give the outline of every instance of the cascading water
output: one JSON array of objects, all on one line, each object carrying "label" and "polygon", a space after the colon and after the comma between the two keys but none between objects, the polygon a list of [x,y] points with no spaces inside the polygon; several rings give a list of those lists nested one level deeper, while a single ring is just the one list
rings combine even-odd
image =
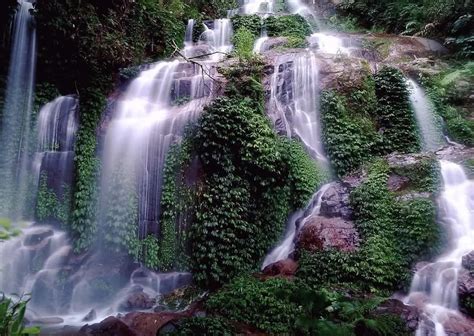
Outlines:
[{"label": "cascading water", "polygon": [[76,97],[72,96],[65,96],[57,98],[53,101],[45,105],[40,111],[37,124],[38,134],[38,146],[33,165],[33,172],[37,182],[41,178],[45,178],[45,183],[59,195],[63,194],[64,188],[71,187],[73,180],[74,144],[76,132],[78,127],[78,102]]},{"label": "cascading water", "polygon": [[204,24],[205,31],[201,34],[200,40],[201,44],[206,44],[210,46],[210,53],[215,53],[211,57],[211,61],[216,62],[223,59],[226,54],[231,52],[233,48],[232,39],[233,33],[232,24],[230,19],[226,18],[227,19],[217,19],[210,22],[213,24],[208,24],[212,27],[210,29],[207,24]]},{"label": "cascading water", "polygon": [[313,10],[302,2],[301,0],[287,0],[286,3],[291,13],[300,15],[307,20],[308,23],[316,30],[321,30],[321,24],[319,18]]},{"label": "cascading water", "polygon": [[334,34],[328,33],[315,33],[310,36],[309,40],[311,46],[317,46],[318,50],[324,53],[333,54],[349,54],[350,52],[348,48],[344,46],[344,42],[341,38]]},{"label": "cascading water", "polygon": [[321,138],[321,128],[319,120],[319,76],[318,61],[314,52],[306,52],[308,53],[294,55],[290,58],[283,56],[277,60],[271,84],[271,95],[269,105],[270,116],[279,132],[283,133],[289,137],[296,137],[300,139],[313,158],[322,161],[326,161]]},{"label": "cascading water", "polygon": [[2,151],[0,158],[0,215],[10,217],[16,220],[20,219],[24,214],[27,201],[29,180],[29,154],[31,138],[30,134],[33,127],[33,122],[31,114],[36,62],[36,33],[33,18],[30,12],[34,5],[30,2],[23,0],[19,4],[13,26],[13,41],[10,66],[7,83],[5,104],[1,121],[0,140]]},{"label": "cascading water", "polygon": [[427,320],[422,321],[417,332],[418,336],[432,335],[441,336],[446,335],[443,325],[450,317],[460,315],[458,311],[458,274],[461,268],[463,256],[471,252],[474,248],[474,181],[469,181],[461,166],[447,161],[440,161],[444,188],[439,201],[443,221],[450,232],[450,244],[447,252],[440,257],[433,263],[429,264],[417,271],[412,282],[410,293],[406,300],[408,304],[420,304],[426,318],[434,324],[434,333]]},{"label": "cascading water", "polygon": [[[138,221],[140,225],[140,236],[145,237],[149,234],[157,234],[160,210],[162,182],[163,178],[162,173],[169,146],[182,136],[186,125],[196,120],[199,115],[206,97],[210,95],[212,83],[204,78],[198,66],[176,60],[169,62],[160,62],[148,70],[142,72],[140,76],[131,83],[127,91],[118,104],[116,115],[109,125],[104,143],[99,222],[103,225],[117,206],[117,200],[114,196],[122,190],[132,197],[136,184],[138,184]],[[126,196],[120,205],[124,210],[135,206]]]},{"label": "cascading water", "polygon": [[242,9],[243,13],[248,15],[255,14],[268,14],[273,13],[274,9],[274,0],[245,0]]},{"label": "cascading water", "polygon": [[265,42],[269,39],[266,33],[267,32],[263,32],[261,37],[257,39],[254,45],[253,52],[257,54],[260,54],[265,51]]},{"label": "cascading water", "polygon": [[433,106],[423,89],[412,79],[408,79],[407,82],[410,89],[410,99],[420,131],[424,150],[429,151],[434,151],[441,147],[444,143],[440,129],[440,122],[436,120],[435,115],[433,112]]},{"label": "cascading water", "polygon": [[267,255],[263,263],[262,268],[263,269],[267,266],[272,264],[281,260],[287,259],[294,250],[295,243],[294,243],[296,235],[304,226],[309,218],[319,214],[321,207],[321,202],[324,195],[331,184],[326,184],[319,189],[313,196],[306,208],[297,211],[290,216],[287,225],[287,231],[281,243]]}]

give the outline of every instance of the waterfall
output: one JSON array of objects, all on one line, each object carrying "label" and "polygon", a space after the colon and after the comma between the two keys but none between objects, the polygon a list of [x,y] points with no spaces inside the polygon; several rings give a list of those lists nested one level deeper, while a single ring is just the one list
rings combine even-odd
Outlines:
[{"label": "waterfall", "polygon": [[321,30],[321,24],[319,18],[315,12],[309,7],[306,5],[300,0],[287,0],[286,3],[289,8],[291,13],[294,14],[298,14],[305,18],[310,25],[311,26],[312,26],[314,30],[319,31]]},{"label": "waterfall", "polygon": [[316,46],[320,52],[331,54],[342,54],[349,55],[350,53],[349,49],[344,46],[344,42],[341,38],[336,35],[329,33],[315,33],[310,36],[309,40],[312,47]]},{"label": "waterfall", "polygon": [[265,42],[269,39],[266,33],[267,32],[263,32],[261,37],[257,39],[254,45],[253,52],[257,54],[260,54],[264,52],[265,50]]},{"label": "waterfall", "polygon": [[322,198],[331,184],[326,184],[321,187],[312,197],[306,208],[297,211],[290,216],[287,225],[287,231],[281,243],[267,255],[262,265],[262,269],[274,263],[288,258],[290,254],[294,251],[296,235],[304,226],[309,218],[318,215],[320,211]]},{"label": "waterfall", "polygon": [[99,226],[103,225],[119,205],[124,210],[135,207],[127,196],[118,200],[114,197],[122,192],[131,196],[138,194],[138,221],[140,225],[140,236],[145,237],[149,234],[158,232],[164,164],[169,147],[182,136],[186,125],[197,120],[206,97],[210,95],[212,83],[204,78],[199,67],[193,64],[177,61],[161,62],[142,72],[139,77],[132,82],[124,95],[119,101],[115,116],[109,125],[105,138],[102,159],[103,165],[101,181],[101,191],[99,215]]},{"label": "waterfall", "polygon": [[313,52],[293,55],[291,58],[283,57],[278,58],[274,69],[274,73],[271,82],[271,95],[269,105],[269,114],[279,132],[283,133],[289,137],[295,137],[301,140],[307,150],[314,159],[326,161],[324,153],[321,135],[321,129],[319,113],[319,75],[318,60]]},{"label": "waterfall", "polygon": [[242,10],[246,15],[259,14],[270,14],[274,12],[274,0],[245,0]]},{"label": "waterfall", "polygon": [[36,33],[33,18],[29,11],[33,8],[32,3],[21,0],[13,24],[13,41],[10,65],[7,83],[5,103],[1,122],[0,137],[0,145],[2,149],[2,155],[0,155],[0,198],[0,215],[19,219],[25,214],[26,200],[28,196],[29,172],[29,156],[31,137],[30,133],[33,126],[33,121],[31,116],[36,60]]},{"label": "waterfall", "polygon": [[204,24],[205,31],[202,34],[200,38],[200,44],[206,44],[210,46],[210,52],[216,53],[211,56],[211,61],[216,62],[221,60],[224,58],[224,54],[230,53],[233,48],[232,39],[233,33],[232,24],[230,19],[226,18],[227,19],[217,19],[207,24]]},{"label": "waterfall", "polygon": [[422,139],[423,149],[427,151],[434,151],[441,147],[444,143],[440,126],[440,121],[435,118],[434,108],[423,89],[412,79],[406,80],[410,90],[410,101],[413,108]]},{"label": "waterfall", "polygon": [[[474,248],[474,181],[470,181],[460,165],[446,161],[440,161],[444,188],[439,200],[442,219],[450,232],[450,242],[448,250],[433,263],[429,264],[418,270],[413,279],[409,295],[405,301],[410,304],[420,304],[420,297],[423,302],[421,307],[426,316],[435,324],[435,332],[436,336],[446,335],[443,325],[446,320],[453,316],[458,315],[458,274],[462,266],[462,257],[471,252]],[[422,321],[417,332],[419,336],[429,334],[429,324]]]}]

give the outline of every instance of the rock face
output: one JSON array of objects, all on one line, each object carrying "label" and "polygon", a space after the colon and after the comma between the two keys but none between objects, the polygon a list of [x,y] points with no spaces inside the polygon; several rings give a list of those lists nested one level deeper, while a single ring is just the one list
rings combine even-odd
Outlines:
[{"label": "rock face", "polygon": [[338,217],[349,220],[353,218],[353,214],[349,199],[350,193],[349,187],[342,183],[338,182],[332,184],[327,190],[324,194],[322,198],[321,203],[320,215],[329,218]]},{"label": "rock face", "polygon": [[461,311],[472,318],[474,318],[474,275],[472,271],[471,272],[465,269],[463,269],[458,276],[458,288],[459,302]]},{"label": "rock face", "polygon": [[414,333],[418,327],[419,322],[420,318],[420,313],[417,307],[413,306],[408,306],[404,304],[400,301],[395,299],[390,299],[385,302],[379,307],[377,309],[376,314],[393,314],[402,318],[402,320],[406,322],[406,325],[409,330]]},{"label": "rock face", "polygon": [[469,252],[471,253],[465,255],[462,259],[462,266],[466,269],[472,272],[473,270],[474,272],[474,251]]},{"label": "rock face", "polygon": [[144,309],[151,309],[156,304],[156,300],[152,298],[141,290],[142,291],[137,291],[129,295],[125,302],[122,304],[123,308],[127,310]]},{"label": "rock face", "polygon": [[409,186],[410,182],[410,179],[406,177],[394,174],[389,177],[388,182],[388,187],[390,191],[394,191],[395,192],[400,191],[405,189]]},{"label": "rock face", "polygon": [[275,263],[267,266],[263,271],[263,274],[267,276],[293,276],[296,272],[298,268],[298,263],[292,259],[288,258],[289,259],[282,260]]},{"label": "rock face", "polygon": [[302,249],[313,252],[333,248],[347,252],[353,251],[357,249],[359,242],[359,236],[352,222],[339,218],[328,218],[320,216],[314,216],[309,219],[299,233],[297,238],[296,245],[297,249]]},{"label": "rock face", "polygon": [[115,317],[109,317],[98,324],[91,325],[87,325],[80,329],[79,335],[90,336],[88,335],[107,336],[138,336],[139,334],[135,333],[132,329],[119,319]]}]

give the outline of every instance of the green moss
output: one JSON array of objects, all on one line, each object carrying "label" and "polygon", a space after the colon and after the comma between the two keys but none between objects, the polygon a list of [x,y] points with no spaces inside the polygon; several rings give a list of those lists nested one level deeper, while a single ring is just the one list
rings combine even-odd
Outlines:
[{"label": "green moss", "polygon": [[235,335],[234,327],[230,324],[224,319],[219,317],[195,317],[189,318],[183,320],[179,326],[177,331],[170,333],[170,335],[177,336],[187,336],[194,335],[196,336],[201,335],[230,336]]},{"label": "green moss", "polygon": [[59,223],[64,227],[68,226],[70,222],[71,206],[71,197],[70,188],[66,185],[62,187],[62,195],[57,195],[55,191],[51,190],[48,186],[47,181],[47,176],[43,173],[40,177],[39,187],[36,202],[36,217],[38,221],[42,223],[50,222]]}]

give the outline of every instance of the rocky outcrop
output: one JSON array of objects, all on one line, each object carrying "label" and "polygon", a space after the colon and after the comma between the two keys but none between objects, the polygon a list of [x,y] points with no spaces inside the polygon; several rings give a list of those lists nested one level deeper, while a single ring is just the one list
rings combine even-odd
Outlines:
[{"label": "rocky outcrop", "polygon": [[321,201],[320,216],[329,217],[327,218],[339,217],[350,221],[353,217],[353,212],[351,207],[349,198],[350,194],[350,189],[348,185],[340,182],[336,182],[331,184],[331,186],[327,190],[322,197]]},{"label": "rocky outcrop", "polygon": [[463,267],[471,272],[474,272],[474,251],[472,251],[464,256],[463,255],[462,261],[462,265]]},{"label": "rocky outcrop", "polygon": [[118,318],[114,317],[109,317],[99,323],[92,325],[87,325],[81,328],[77,336],[81,335],[82,336],[139,336],[136,332],[125,323]]},{"label": "rocky outcrop", "polygon": [[395,299],[390,299],[386,301],[378,308],[377,307],[376,314],[392,314],[396,316],[400,316],[405,323],[409,331],[414,333],[418,327],[419,322],[420,318],[420,313],[419,309],[415,306],[408,306],[399,300]]},{"label": "rocky outcrop", "polygon": [[282,260],[270,265],[269,265],[263,270],[263,274],[266,276],[278,276],[289,277],[294,276],[298,268],[298,263],[292,259],[288,258],[289,259]]},{"label": "rocky outcrop", "polygon": [[474,318],[474,273],[463,268],[458,275],[458,289],[459,303],[461,311],[472,318]]},{"label": "rocky outcrop", "polygon": [[356,250],[359,244],[359,235],[352,222],[345,220],[342,218],[328,218],[320,216],[315,216],[308,219],[306,223],[299,233],[296,240],[296,247],[299,251],[301,249],[312,252],[330,249],[336,249],[347,252]]},{"label": "rocky outcrop", "polygon": [[121,319],[125,324],[135,331],[136,335],[145,336],[156,336],[161,328],[165,325],[171,321],[175,321],[190,316],[190,313],[168,313],[164,312],[160,313],[152,313],[134,312],[128,314]]}]

